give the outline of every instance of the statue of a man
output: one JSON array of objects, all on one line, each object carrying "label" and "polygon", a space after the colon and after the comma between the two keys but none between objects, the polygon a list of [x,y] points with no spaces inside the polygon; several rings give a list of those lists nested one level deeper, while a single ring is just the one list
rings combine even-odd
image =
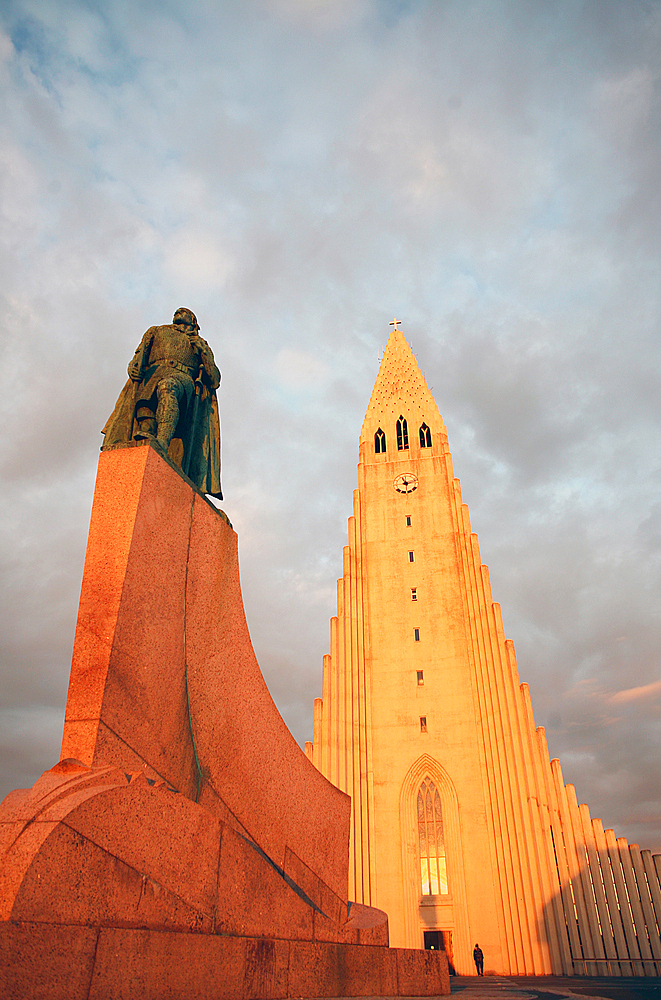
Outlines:
[{"label": "statue of a man", "polygon": [[180,307],[175,313],[172,324],[151,327],[144,335],[128,368],[129,380],[121,393],[114,410],[102,432],[106,436],[102,451],[133,440],[153,438],[174,463],[180,466],[200,491],[222,499],[220,480],[220,433],[216,393],[221,377],[210,348],[204,339],[199,336],[199,327],[194,312]]}]

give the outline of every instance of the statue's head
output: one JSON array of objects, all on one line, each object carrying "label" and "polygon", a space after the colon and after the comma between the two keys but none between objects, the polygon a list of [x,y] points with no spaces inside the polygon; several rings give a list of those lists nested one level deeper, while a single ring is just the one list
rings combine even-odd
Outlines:
[{"label": "statue's head", "polygon": [[194,331],[195,333],[200,329],[195,315],[192,311],[186,308],[179,307],[174,314],[173,321],[173,325],[183,326]]}]

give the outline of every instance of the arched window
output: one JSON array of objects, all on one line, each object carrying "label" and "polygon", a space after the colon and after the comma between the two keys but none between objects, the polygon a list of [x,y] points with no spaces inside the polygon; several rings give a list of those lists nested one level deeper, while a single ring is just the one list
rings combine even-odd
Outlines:
[{"label": "arched window", "polygon": [[408,450],[409,448],[408,433],[407,420],[400,415],[396,425],[397,441],[398,450]]},{"label": "arched window", "polygon": [[419,429],[420,445],[421,448],[431,448],[432,442],[431,435],[431,431],[429,427],[424,422]]},{"label": "arched window", "polygon": [[386,453],[386,441],[385,434],[380,427],[375,434],[374,441],[375,453]]},{"label": "arched window", "polygon": [[420,871],[422,895],[440,895],[448,893],[445,847],[440,796],[438,791],[430,778],[425,778],[418,792],[417,803]]}]

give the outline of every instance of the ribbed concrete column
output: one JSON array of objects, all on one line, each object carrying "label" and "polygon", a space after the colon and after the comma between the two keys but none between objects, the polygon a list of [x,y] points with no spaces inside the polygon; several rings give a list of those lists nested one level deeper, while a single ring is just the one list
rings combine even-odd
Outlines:
[{"label": "ribbed concrete column", "polygon": [[362,901],[369,904],[371,899],[370,876],[370,838],[369,831],[371,807],[371,797],[368,778],[368,722],[367,689],[365,668],[364,629],[363,557],[362,534],[361,499],[360,490],[354,490],[354,547],[356,590],[356,635],[358,692],[359,762],[362,842],[361,871]]},{"label": "ribbed concrete column", "polygon": [[[471,646],[476,672],[476,687],[480,703],[480,719],[487,758],[486,767],[494,835],[494,842],[505,933],[504,945],[510,971],[518,971],[524,967],[522,941],[515,905],[516,896],[513,879],[510,848],[507,832],[502,774],[502,763],[497,736],[495,730],[493,696],[487,668],[481,631],[479,609],[476,605],[476,584],[471,539],[470,517],[467,505],[461,504],[459,512],[460,520],[459,537],[461,544],[460,553],[464,574],[464,598],[466,602],[466,616],[471,632]],[[455,480],[455,498],[460,501],[459,482]]]},{"label": "ribbed concrete column", "polygon": [[[504,686],[508,721],[513,752],[509,765],[517,792],[516,813],[524,835],[520,847],[523,872],[523,882],[526,892],[529,935],[535,974],[550,974],[553,970],[550,942],[548,936],[541,936],[537,930],[541,918],[547,926],[545,910],[546,895],[543,889],[542,857],[543,845],[536,824],[538,820],[536,789],[534,785],[534,773],[525,736],[526,719],[513,644],[506,644],[500,606],[492,600],[490,606],[498,656],[498,663]],[[491,600],[491,590],[487,567],[482,567],[485,592]]]},{"label": "ribbed concrete column", "polygon": [[554,774],[561,822],[561,832],[565,843],[571,888],[572,903],[571,908],[565,910],[569,925],[575,910],[580,935],[581,947],[577,950],[572,949],[573,958],[578,961],[575,966],[575,971],[579,974],[597,975],[596,963],[589,961],[596,953],[589,924],[581,877],[581,865],[578,854],[576,840],[570,812],[566,788],[562,782],[562,776],[559,761],[553,759],[551,763]]},{"label": "ribbed concrete column", "polygon": [[[638,890],[643,917],[646,925],[648,939],[653,959],[661,959],[661,946],[651,897],[638,845],[632,843],[629,847],[629,852]],[[648,974],[657,975],[659,970],[656,968],[648,970]]]},{"label": "ribbed concrete column", "polygon": [[652,954],[648,938],[637,884],[633,868],[629,846],[626,838],[617,838],[617,844],[633,920],[642,959],[646,960],[644,967],[644,976],[656,976],[655,969],[650,965]]},{"label": "ribbed concrete column", "polygon": [[338,746],[339,750],[338,785],[342,790],[348,792],[347,773],[347,728],[346,705],[347,691],[346,674],[345,633],[345,582],[344,577],[338,581],[338,609],[337,642],[339,687],[338,696]]},{"label": "ribbed concrete column", "polygon": [[554,932],[559,953],[559,964],[554,966],[554,974],[568,976],[573,975],[573,967],[563,903],[560,868],[553,845],[553,839],[550,816],[547,805],[541,803],[539,807],[542,827],[546,832],[546,839],[550,842],[549,871],[550,890],[549,897],[550,903],[547,903],[547,909],[551,907],[554,921]]},{"label": "ribbed concrete column", "polygon": [[[547,803],[549,824],[548,831],[552,856],[551,867],[555,866],[557,877],[559,881],[559,891],[554,897],[556,920],[563,958],[563,967],[568,975],[572,975],[574,971],[572,955],[581,955],[580,941],[571,890],[570,870],[562,830],[562,825],[558,797],[558,787],[564,788],[559,761],[551,761],[544,727],[540,726],[535,729],[535,745],[537,749],[537,759],[540,771],[540,791]],[[557,783],[555,776],[556,767],[559,775]]]},{"label": "ribbed concrete column", "polygon": [[347,565],[346,569],[349,597],[347,612],[347,655],[350,679],[351,693],[348,703],[352,781],[352,808],[353,846],[352,864],[354,868],[355,892],[352,898],[359,902],[363,902],[362,871],[362,859],[363,845],[360,761],[360,686],[357,644],[357,586],[355,557],[356,537],[354,516],[348,519],[348,534],[349,540]]},{"label": "ribbed concrete column", "polygon": [[[661,855],[653,855],[652,858],[657,875],[657,876],[661,882]],[[661,914],[659,914],[660,920],[661,918]]]},{"label": "ribbed concrete column", "polygon": [[481,563],[476,535],[472,535],[473,548],[484,622],[484,634],[488,665],[500,718],[500,734],[499,747],[503,756],[503,776],[506,798],[508,830],[511,857],[519,906],[517,907],[523,947],[523,972],[532,973],[536,972],[535,949],[530,932],[531,914],[535,911],[530,895],[528,859],[526,849],[525,823],[521,814],[519,782],[521,764],[517,757],[516,742],[513,731],[507,684],[499,654],[500,650],[493,634],[491,614],[492,601],[487,567]]},{"label": "ribbed concrete column", "polygon": [[631,963],[625,960],[629,958],[620,909],[618,902],[617,889],[614,879],[608,852],[602,823],[600,819],[596,818],[592,821],[593,832],[608,906],[613,936],[615,942],[619,973],[613,969],[613,975],[632,976],[633,972]]},{"label": "ribbed concrete column", "polygon": [[[339,725],[340,687],[339,644],[339,625],[338,616],[333,616],[330,622],[330,629],[331,685],[333,693],[333,700],[330,709],[330,756],[328,777],[336,786],[340,787],[339,760],[340,751],[339,747],[340,741]],[[337,588],[339,599],[339,580]]]},{"label": "ribbed concrete column", "polygon": [[334,703],[332,685],[332,667],[330,654],[326,654],[323,658],[322,673],[322,716],[320,762],[318,766],[324,775],[328,776],[330,772],[331,740],[330,722],[332,707]]},{"label": "ribbed concrete column", "polygon": [[651,895],[654,918],[658,936],[659,930],[661,930],[661,893],[657,873],[654,865],[653,858],[649,850],[641,850],[640,855],[644,868],[648,886]]},{"label": "ribbed concrete column", "polygon": [[313,761],[314,765],[320,770],[322,737],[322,718],[323,710],[322,699],[317,698],[314,702],[314,728]]},{"label": "ribbed concrete column", "polygon": [[604,832],[613,875],[616,886],[622,921],[630,958],[634,959],[633,968],[635,976],[645,976],[644,966],[640,960],[641,956],[631,910],[628,900],[628,894],[626,889],[620,853],[614,831],[607,828]]},{"label": "ribbed concrete column", "polygon": [[[588,857],[574,785],[569,783],[566,787],[567,802],[573,830],[584,902],[587,920],[592,941],[592,952],[590,957],[601,959],[605,958],[604,949],[593,892],[593,886],[589,868]],[[606,963],[597,961],[596,965],[597,975],[608,975],[608,967]]]},{"label": "ribbed concrete column", "polygon": [[[552,972],[557,975],[571,975],[571,958],[560,892],[560,879],[552,839],[547,790],[544,775],[544,768],[548,769],[548,753],[544,760],[540,759],[539,746],[529,689],[527,683],[522,683],[519,690],[522,709],[522,729],[526,736],[531,785],[535,790],[534,808],[531,799],[531,810],[535,815],[534,830],[540,853],[539,861],[544,897],[544,916],[551,956]],[[506,643],[509,657],[515,658],[514,645],[508,639]]]},{"label": "ribbed concrete column", "polygon": [[494,746],[493,728],[490,722],[491,714],[489,692],[482,658],[477,647],[475,606],[470,567],[470,520],[467,506],[462,503],[460,481],[454,477],[451,456],[447,451],[443,456],[443,468],[447,478],[454,532],[457,562],[461,581],[461,595],[465,618],[471,639],[468,651],[469,661],[473,670],[476,723],[481,733],[482,779],[487,808],[486,817],[491,839],[496,877],[494,888],[498,895],[502,917],[498,924],[501,953],[504,957],[510,970],[516,968],[516,952],[509,895],[508,877],[503,846],[500,800],[498,793],[497,762]]},{"label": "ribbed concrete column", "polygon": [[[593,827],[588,806],[582,803],[579,807],[579,812],[590,871],[592,890],[595,898],[600,927],[604,953],[608,959],[617,960],[617,951],[611,925],[600,864],[595,842]],[[614,965],[606,966],[606,975],[620,975],[619,966],[615,960]]]}]

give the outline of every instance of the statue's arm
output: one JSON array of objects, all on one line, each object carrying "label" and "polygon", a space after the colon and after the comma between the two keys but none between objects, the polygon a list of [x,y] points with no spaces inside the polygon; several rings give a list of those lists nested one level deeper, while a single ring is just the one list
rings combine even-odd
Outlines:
[{"label": "statue's arm", "polygon": [[152,326],[144,335],[139,345],[136,350],[133,358],[129,364],[127,369],[129,377],[132,381],[137,382],[141,381],[143,370],[148,362],[150,350],[154,335]]},{"label": "statue's arm", "polygon": [[200,353],[200,359],[205,371],[211,389],[214,390],[220,385],[221,375],[215,364],[214,357],[211,349],[203,338],[196,336],[193,340]]}]

